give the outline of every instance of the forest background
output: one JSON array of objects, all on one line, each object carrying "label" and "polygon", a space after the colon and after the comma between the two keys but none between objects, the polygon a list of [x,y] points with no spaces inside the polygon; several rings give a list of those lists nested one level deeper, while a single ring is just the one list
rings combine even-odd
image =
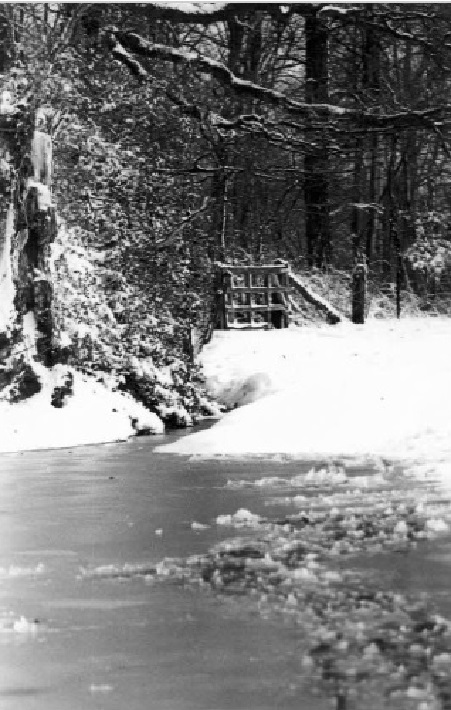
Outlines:
[{"label": "forest background", "polygon": [[[208,331],[215,305],[215,262],[264,263],[286,258],[295,272],[349,316],[388,315],[398,312],[448,313],[451,303],[450,83],[451,61],[451,12],[449,4],[344,4],[215,3],[70,4],[2,4],[0,12],[2,116],[30,114],[52,141],[52,204],[57,212],[57,226],[39,248],[43,252],[14,274],[14,313],[4,321],[1,334],[2,396],[11,401],[25,397],[40,387],[27,354],[27,314],[35,311],[41,345],[33,356],[49,367],[61,364],[105,380],[108,376],[171,425],[182,426],[199,416],[217,411],[202,391],[200,376],[192,362],[191,333]],[[11,195],[15,206],[11,254],[19,264],[24,247],[18,178],[23,170],[25,150],[16,162],[3,150],[3,218],[6,225]],[[368,295],[364,302],[351,285],[362,272],[367,279]],[[71,382],[66,370],[53,402],[59,407]],[[44,333],[42,292],[28,282],[46,282]],[[301,320],[318,317],[299,306]]]}]

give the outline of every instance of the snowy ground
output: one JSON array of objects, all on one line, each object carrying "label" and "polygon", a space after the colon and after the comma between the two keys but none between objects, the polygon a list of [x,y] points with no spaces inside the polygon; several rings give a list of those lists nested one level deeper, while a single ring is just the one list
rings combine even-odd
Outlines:
[{"label": "snowy ground", "polygon": [[371,320],[361,327],[346,323],[335,326],[309,327],[261,332],[216,332],[211,344],[204,349],[202,360],[211,393],[237,408],[208,430],[193,434],[173,444],[159,447],[160,451],[194,455],[247,455],[284,454],[302,457],[372,456],[409,460],[418,472],[432,470],[451,480],[451,319]]},{"label": "snowy ground", "polygon": [[107,386],[75,372],[74,394],[63,408],[57,409],[51,405],[51,392],[58,382],[59,374],[57,367],[50,371],[34,362],[35,369],[39,371],[43,387],[39,393],[21,403],[12,405],[6,402],[0,402],[0,452],[9,452],[25,450],[65,447],[123,440],[137,433],[131,424],[134,419],[136,427],[148,429],[154,433],[163,433],[164,426],[160,419],[130,397],[112,391]]},{"label": "snowy ground", "polygon": [[[364,325],[313,326],[277,331],[216,332],[212,342],[204,350],[201,357],[210,392],[228,405],[238,407],[209,429],[186,437],[175,443],[161,446],[160,451],[192,455],[285,455],[305,458],[320,457],[376,457],[409,460],[418,471],[432,470],[451,480],[451,319],[370,320]],[[55,374],[42,368],[43,389],[39,394],[18,405],[0,404],[0,452],[77,445],[124,439],[133,434],[132,418],[156,433],[164,430],[160,420],[131,399],[76,374],[75,394],[63,409],[56,409],[49,404]]]}]

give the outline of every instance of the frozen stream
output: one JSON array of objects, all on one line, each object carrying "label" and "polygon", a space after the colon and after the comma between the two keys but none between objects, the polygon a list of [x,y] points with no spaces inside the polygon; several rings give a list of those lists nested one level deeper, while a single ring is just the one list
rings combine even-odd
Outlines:
[{"label": "frozen stream", "polygon": [[[361,694],[367,710],[383,707],[430,709],[446,708],[451,672],[451,633],[435,612],[450,618],[451,542],[443,522],[449,518],[448,503],[438,498],[432,483],[415,484],[399,471],[328,467],[312,471],[308,462],[195,460],[152,452],[162,436],[111,445],[0,456],[0,707],[4,710],[234,710],[314,710],[359,708]],[[422,604],[426,592],[436,611]],[[257,516],[233,515],[242,508]],[[227,538],[233,541],[206,554]]]}]

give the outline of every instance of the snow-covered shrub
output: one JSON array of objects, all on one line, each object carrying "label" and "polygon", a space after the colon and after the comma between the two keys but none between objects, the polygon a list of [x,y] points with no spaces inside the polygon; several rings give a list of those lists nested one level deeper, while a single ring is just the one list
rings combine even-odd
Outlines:
[{"label": "snow-covered shrub", "polygon": [[421,233],[417,239],[405,253],[405,260],[407,276],[413,290],[421,297],[423,302],[422,307],[427,309],[448,310],[451,300],[451,242],[444,239],[437,238]]},{"label": "snow-covered shrub", "polygon": [[[396,297],[394,284],[384,288],[381,285],[374,282],[370,282],[368,301],[367,317],[380,319],[394,316],[396,307]],[[422,311],[421,306],[421,299],[410,289],[403,289],[401,293],[401,312],[403,316],[408,316],[412,317],[420,315]]]},{"label": "snow-covered shrub", "polygon": [[450,224],[449,216],[446,212],[442,213],[430,211],[418,215],[415,226],[415,240],[404,254],[407,274],[409,280],[415,292],[426,299],[431,296],[451,296],[451,257]]},{"label": "snow-covered shrub", "polygon": [[129,392],[170,426],[182,427],[191,425],[198,417],[219,414],[218,408],[204,393],[197,369],[189,361],[189,357],[183,350],[183,341],[180,322],[162,301],[155,302],[129,283],[124,275],[110,265],[100,250],[87,247],[81,230],[71,229],[61,222],[57,238],[52,246],[51,267],[54,285],[54,309],[56,340],[55,344],[61,360],[100,380],[108,379],[111,386]]}]

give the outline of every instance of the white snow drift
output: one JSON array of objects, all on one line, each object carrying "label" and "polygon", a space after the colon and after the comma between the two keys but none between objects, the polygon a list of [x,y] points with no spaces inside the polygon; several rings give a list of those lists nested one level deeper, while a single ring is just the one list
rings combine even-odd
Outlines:
[{"label": "white snow drift", "polygon": [[229,405],[238,407],[208,430],[193,434],[173,444],[159,447],[160,451],[193,455],[251,455],[284,454],[302,457],[378,456],[413,460],[443,472],[451,468],[451,320],[418,318],[401,320],[372,320],[361,326],[344,323],[340,325],[254,332],[217,332],[201,356],[210,391]]}]

